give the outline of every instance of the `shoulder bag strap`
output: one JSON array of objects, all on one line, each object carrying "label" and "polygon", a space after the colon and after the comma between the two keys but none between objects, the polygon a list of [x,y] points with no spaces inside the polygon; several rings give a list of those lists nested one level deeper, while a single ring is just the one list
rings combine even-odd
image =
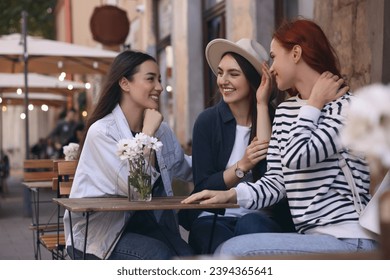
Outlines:
[{"label": "shoulder bag strap", "polygon": [[352,173],[346,162],[345,158],[343,158],[341,154],[338,154],[339,161],[339,165],[341,168],[351,190],[354,201],[354,205],[357,212],[360,215],[364,208],[359,195]]}]

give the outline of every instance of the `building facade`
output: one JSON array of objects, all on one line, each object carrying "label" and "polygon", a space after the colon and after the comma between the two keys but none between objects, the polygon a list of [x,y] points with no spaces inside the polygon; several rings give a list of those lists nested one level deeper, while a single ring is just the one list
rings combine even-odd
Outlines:
[{"label": "building facade", "polygon": [[[127,47],[147,52],[156,57],[159,63],[164,87],[160,107],[165,119],[175,132],[183,147],[190,148],[193,125],[199,113],[217,101],[215,79],[208,67],[204,55],[204,48],[210,40],[218,37],[236,41],[244,37],[256,39],[268,50],[273,31],[284,18],[293,18],[301,16],[315,20],[324,30],[339,55],[342,72],[347,78],[352,90],[374,82],[388,83],[390,79],[390,55],[386,50],[390,42],[390,18],[384,16],[390,12],[390,2],[383,0],[327,0],[323,1],[313,0],[116,0],[91,0],[87,1],[59,0],[56,11],[57,19],[57,35],[59,40],[91,46],[114,49],[119,51]],[[90,19],[95,8],[104,5],[114,5],[126,11],[130,24],[129,33],[123,45],[106,46],[94,41],[90,29]],[[97,97],[101,77],[95,77],[92,91],[88,93],[88,110],[92,110]]]},{"label": "building facade", "polygon": [[[120,51],[126,48],[144,51],[156,57],[159,63],[164,91],[160,99],[160,109],[164,117],[176,134],[181,144],[190,153],[193,125],[200,112],[217,102],[220,97],[216,93],[216,80],[205,61],[204,52],[207,43],[214,38],[226,38],[235,42],[244,37],[252,38],[260,42],[268,51],[273,31],[284,18],[288,19],[300,16],[314,20],[322,27],[336,50],[340,59],[341,69],[353,91],[362,86],[378,82],[386,84],[390,82],[390,34],[390,10],[390,2],[383,0],[151,0],[90,0],[86,1],[66,0],[58,0],[55,11],[57,40],[97,48]],[[91,30],[91,19],[96,8],[104,6],[114,6],[124,11],[128,20],[128,33],[122,44],[107,45],[94,40]],[[25,152],[24,121],[19,118],[24,109],[22,106],[14,106],[2,114],[3,132],[2,143],[3,149],[10,155],[12,167],[21,167]],[[46,112],[33,111],[29,113],[30,141],[31,146],[47,135],[55,125],[62,108],[54,108]],[[79,108],[82,101],[86,113],[90,113],[96,104],[103,75],[72,75],[72,79],[93,84],[83,97],[77,94],[70,99],[67,105]],[[125,26],[114,26],[114,33]],[[109,24],[111,20],[106,20],[102,24]]]}]

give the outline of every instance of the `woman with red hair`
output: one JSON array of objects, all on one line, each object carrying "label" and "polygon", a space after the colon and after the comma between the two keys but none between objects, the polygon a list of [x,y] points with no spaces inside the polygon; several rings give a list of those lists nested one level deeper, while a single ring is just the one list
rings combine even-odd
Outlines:
[{"label": "woman with red hair", "polygon": [[268,170],[264,176],[254,183],[244,182],[227,191],[204,191],[193,195],[182,202],[187,203],[197,200],[204,200],[200,203],[215,203],[234,202],[245,208],[259,209],[273,205],[283,198],[287,197],[297,233],[256,233],[235,237],[220,245],[215,253],[234,255],[247,255],[359,251],[375,249],[377,244],[369,232],[360,226],[351,189],[340,165],[340,159],[344,159],[352,173],[363,206],[367,204],[370,198],[369,191],[369,174],[368,167],[364,159],[352,154],[342,145],[339,134],[344,124],[347,110],[352,97],[340,74],[337,57],[324,33],[318,25],[309,20],[299,19],[282,25],[274,34],[270,49],[270,55],[273,61],[269,71],[275,78],[279,90],[287,91],[293,96],[279,105],[276,112],[267,156]]}]

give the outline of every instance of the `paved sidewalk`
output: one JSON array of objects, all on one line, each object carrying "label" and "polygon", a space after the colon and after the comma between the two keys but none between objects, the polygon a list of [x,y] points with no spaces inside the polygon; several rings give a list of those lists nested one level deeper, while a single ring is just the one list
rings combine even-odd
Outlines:
[{"label": "paved sidewalk", "polygon": [[[33,233],[29,228],[31,221],[31,217],[23,217],[23,193],[25,187],[21,184],[22,178],[20,171],[11,171],[11,175],[7,180],[7,189],[5,193],[0,193],[0,260],[34,260]],[[42,221],[45,221],[53,212],[55,205],[50,203],[44,203],[40,209],[41,213]],[[42,259],[47,260],[51,260],[51,254],[45,249],[41,247],[41,251]],[[43,200],[50,200],[53,194],[51,191],[40,192]]]}]

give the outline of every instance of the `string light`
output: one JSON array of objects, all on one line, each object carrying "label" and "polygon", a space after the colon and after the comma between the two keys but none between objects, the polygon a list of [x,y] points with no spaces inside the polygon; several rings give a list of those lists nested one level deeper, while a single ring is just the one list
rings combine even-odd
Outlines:
[{"label": "string light", "polygon": [[58,78],[60,81],[64,81],[65,77],[66,77],[66,73],[65,72],[61,72],[61,73]]}]

